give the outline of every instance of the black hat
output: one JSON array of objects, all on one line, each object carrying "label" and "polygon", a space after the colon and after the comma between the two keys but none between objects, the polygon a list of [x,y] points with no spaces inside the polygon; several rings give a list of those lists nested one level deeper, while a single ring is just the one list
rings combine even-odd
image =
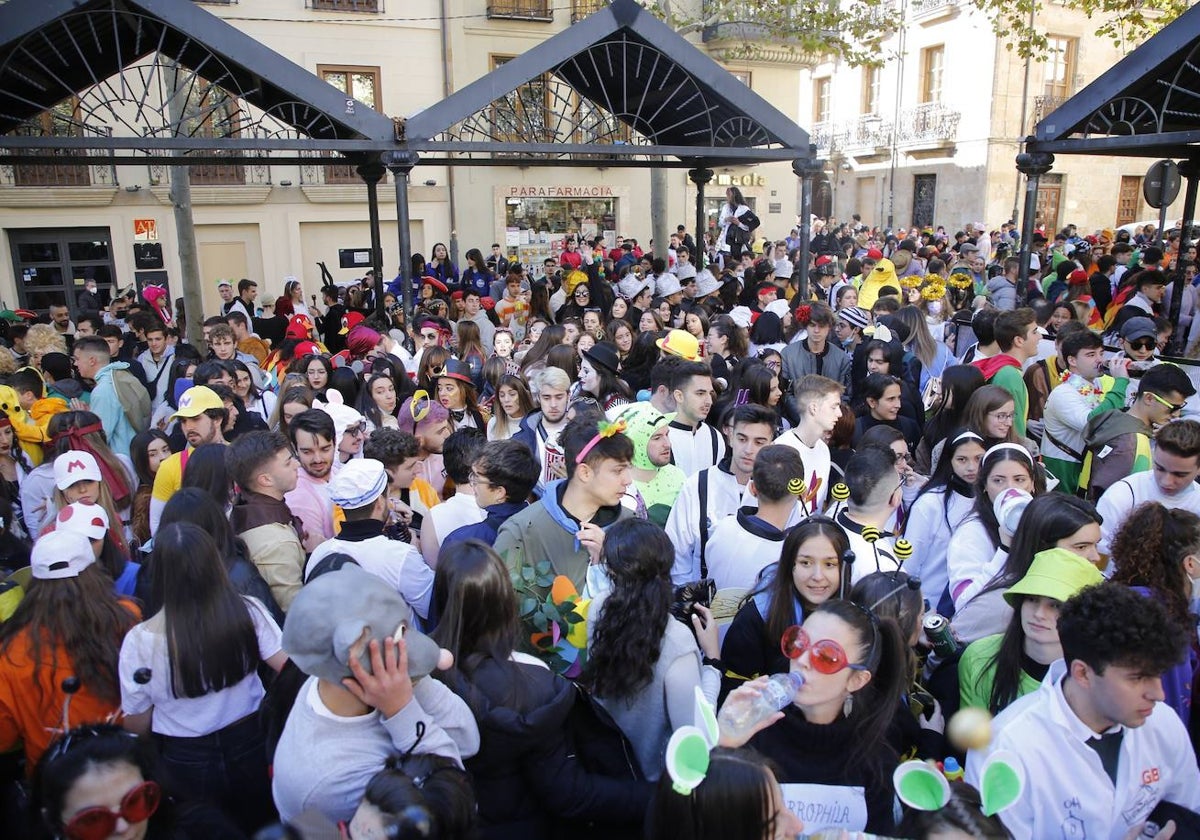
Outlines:
[{"label": "black hat", "polygon": [[470,368],[468,364],[458,359],[452,358],[448,358],[442,368],[434,371],[434,379],[448,378],[458,380],[474,387],[474,382],[470,373]]},{"label": "black hat", "polygon": [[619,358],[618,349],[615,344],[608,342],[599,342],[589,349],[582,351],[582,355],[591,362],[610,371],[615,374],[619,372]]}]

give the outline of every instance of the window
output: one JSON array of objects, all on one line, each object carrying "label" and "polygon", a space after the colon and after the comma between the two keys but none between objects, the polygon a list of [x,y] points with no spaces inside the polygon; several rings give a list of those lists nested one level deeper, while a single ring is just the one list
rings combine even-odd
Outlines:
[{"label": "window", "polygon": [[1035,211],[1035,224],[1043,230],[1050,232],[1059,230],[1059,218],[1063,188],[1063,176],[1059,173],[1048,173],[1041,176],[1039,180]]},{"label": "window", "polygon": [[[241,109],[236,98],[222,88],[196,77],[189,81],[189,95],[185,107],[184,130],[187,135],[207,138],[236,137],[240,134]],[[232,185],[245,184],[245,167],[241,163],[195,165],[189,167],[191,183],[197,185]],[[213,151],[216,157],[221,153]]]},{"label": "window", "polygon": [[828,122],[830,118],[831,96],[831,77],[823,77],[814,80],[813,95],[813,124]]},{"label": "window", "polygon": [[945,54],[945,49],[943,45],[925,48],[921,52],[921,72],[920,103],[940,102],[942,97]]},{"label": "window", "polygon": [[[493,134],[496,139],[505,142],[551,143],[555,141],[549,114],[549,74],[543,74],[538,78],[521,84],[517,89],[506,94],[492,105]],[[491,58],[491,69],[495,70],[511,60],[512,56],[493,56]]]},{"label": "window", "polygon": [[[15,186],[86,186],[91,184],[89,167],[80,165],[43,164],[15,165],[13,172]],[[62,102],[26,123],[14,133],[45,136],[72,137],[82,136],[79,124],[77,99],[73,97]],[[56,155],[70,154],[72,150],[51,152]]]},{"label": "window", "polygon": [[571,22],[574,23],[584,19],[603,8],[609,4],[609,0],[572,0],[572,13]]},{"label": "window", "polygon": [[861,102],[861,115],[879,115],[879,102],[881,79],[881,67],[863,67]]},{"label": "window", "polygon": [[345,12],[354,12],[377,13],[383,11],[383,5],[382,0],[306,0],[307,7],[315,10]]},{"label": "window", "polygon": [[1044,91],[1045,95],[1061,102],[1068,98],[1073,92],[1078,39],[1061,36],[1049,35],[1047,39]]},{"label": "window", "polygon": [[[382,111],[381,97],[379,81],[380,71],[379,67],[318,65],[317,71],[321,78],[348,96],[365,104],[378,111]],[[355,184],[361,181],[354,165],[345,164],[329,164],[324,167],[324,181],[328,184]]]},{"label": "window", "polygon": [[487,17],[492,18],[506,18],[545,21],[553,21],[553,12],[549,0],[489,0],[487,7]]}]

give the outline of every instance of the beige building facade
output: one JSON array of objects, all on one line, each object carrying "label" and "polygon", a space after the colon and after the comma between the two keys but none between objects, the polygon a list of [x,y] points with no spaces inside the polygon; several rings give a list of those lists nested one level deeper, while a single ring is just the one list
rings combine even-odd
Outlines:
[{"label": "beige building facade", "polygon": [[[896,3],[885,17],[896,33],[881,45],[882,67],[854,68],[830,61],[805,70],[801,87],[801,121],[810,126],[829,177],[815,208],[843,219],[856,212],[868,223],[898,227],[944,225],[951,232],[968,222],[983,221],[993,229],[1023,212],[1025,182],[1014,169],[1020,139],[1031,132],[1033,125],[1124,57],[1111,42],[1093,35],[1097,23],[1053,1],[1039,6],[1035,26],[1047,35],[1051,47],[1046,61],[1028,63],[996,37],[986,16],[962,0],[908,0]],[[1142,180],[1153,159],[1059,155],[1050,174],[1042,177],[1038,197],[1037,223],[1050,232],[1073,222],[1083,233],[1158,217],[1142,198]],[[1172,222],[1182,212],[1182,197],[1167,213]]]},{"label": "beige building facade", "polygon": [[[206,3],[203,8],[362,102],[390,116],[411,116],[569,26],[604,3],[592,0],[245,0],[239,3]],[[137,280],[168,281],[172,296],[180,295],[177,228],[169,195],[169,167],[111,166],[99,158],[89,167],[0,167],[0,303],[38,309],[65,298],[72,307],[86,279],[123,287]],[[365,187],[350,168],[315,156],[310,166],[273,165],[267,157],[259,165],[192,167],[193,216],[206,312],[218,308],[217,280],[249,277],[260,283],[259,301],[280,295],[286,276],[301,278],[307,295],[319,290],[322,261],[338,283],[362,277],[370,244]],[[535,168],[419,165],[412,171],[409,192],[413,251],[429,257],[434,243],[456,240],[459,268],[469,247],[488,253],[494,241],[527,264],[537,265],[567,234],[650,237],[650,176],[646,170],[588,166]],[[766,235],[783,237],[795,223],[800,185],[786,162],[752,167],[719,168],[706,193],[714,217],[726,185],[738,185],[762,219]],[[724,65],[785,114],[800,121],[801,70],[795,55],[779,50],[754,62],[732,61]],[[384,276],[394,277],[398,263],[395,187],[390,174],[379,187]],[[682,168],[668,172],[668,224],[695,227],[695,191]],[[689,36],[718,61],[725,57],[723,32],[716,28]]]}]

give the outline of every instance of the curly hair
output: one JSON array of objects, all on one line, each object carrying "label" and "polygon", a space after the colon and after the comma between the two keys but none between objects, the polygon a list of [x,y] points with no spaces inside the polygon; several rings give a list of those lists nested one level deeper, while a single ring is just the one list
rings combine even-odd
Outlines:
[{"label": "curly hair", "polygon": [[30,326],[25,339],[25,348],[30,356],[41,356],[51,352],[56,352],[69,355],[65,339],[50,324],[35,324]]},{"label": "curly hair", "polygon": [[669,574],[674,554],[670,541],[663,530],[649,521],[634,518],[618,521],[607,530],[604,543],[604,560],[614,584],[596,622],[582,682],[599,697],[615,700],[630,698],[651,683],[669,620],[673,591]]},{"label": "curly hair", "polygon": [[1189,621],[1189,580],[1183,566],[1183,558],[1190,554],[1200,554],[1200,516],[1183,509],[1168,509],[1158,502],[1148,502],[1137,507],[1123,523],[1113,540],[1110,553],[1117,568],[1111,580],[1131,586],[1145,586],[1153,589],[1163,600],[1174,618],[1185,623]]},{"label": "curly hair", "polygon": [[1134,669],[1146,675],[1160,675],[1182,660],[1194,629],[1176,620],[1157,598],[1143,596],[1121,583],[1107,581],[1086,588],[1067,600],[1060,609],[1058,631],[1068,669],[1075,660],[1081,660],[1100,676],[1109,665]]}]

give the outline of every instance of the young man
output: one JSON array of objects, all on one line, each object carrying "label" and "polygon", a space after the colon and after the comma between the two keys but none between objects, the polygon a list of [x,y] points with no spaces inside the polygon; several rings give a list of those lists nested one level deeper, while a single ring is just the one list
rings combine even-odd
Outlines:
[{"label": "young man", "polygon": [[454,430],[448,409],[431,399],[423,399],[414,403],[413,398],[407,398],[401,406],[398,416],[399,431],[410,433],[419,443],[420,475],[439,500],[442,498],[446,479],[443,454],[444,442]]},{"label": "young man", "polygon": [[335,438],[337,449],[336,453],[338,465],[346,464],[353,459],[360,457],[366,436],[366,420],[357,410],[337,401],[322,403],[318,401],[313,408],[322,411],[330,417],[334,426]]},{"label": "young man", "polygon": [[209,443],[226,444],[223,431],[229,415],[221,399],[212,389],[205,386],[194,386],[185,391],[179,398],[177,411],[171,416],[171,420],[178,419],[186,441],[186,448],[169,456],[160,466],[155,476],[150,505],[150,533],[156,533],[163,508],[172,495],[181,487],[182,477],[189,455],[195,447]]},{"label": "young man", "polygon": [[687,478],[679,468],[671,463],[671,447],[669,435],[669,424],[673,415],[659,412],[651,402],[638,402],[618,409],[617,421],[626,423],[625,433],[633,443],[634,451],[632,462],[633,483],[624,503],[636,511],[643,511],[647,519],[664,528],[670,512]]},{"label": "young man", "polygon": [[1015,406],[1014,426],[1018,435],[1026,436],[1028,413],[1028,392],[1022,375],[1025,361],[1034,357],[1037,353],[1040,336],[1034,311],[1026,306],[1015,310],[1000,313],[995,320],[995,338],[999,351],[996,355],[971,363],[983,373],[986,383],[1001,387],[1013,396]]},{"label": "young man", "polygon": [[174,346],[168,342],[165,325],[157,322],[146,327],[145,334],[147,349],[137,356],[137,361],[143,369],[150,393],[153,410],[157,410],[166,400],[169,383],[168,371],[174,358]]},{"label": "young man", "polygon": [[536,492],[541,493],[549,482],[565,478],[567,474],[564,454],[559,442],[559,436],[565,426],[571,385],[570,377],[559,368],[547,367],[537,375],[536,387],[540,410],[531,413],[523,418],[513,439],[525,444],[535,456],[541,466],[541,473]]},{"label": "young man", "polygon": [[249,357],[254,359],[256,364],[261,367],[270,353],[270,349],[267,343],[251,332],[249,323],[241,311],[233,311],[226,316],[226,320],[233,333],[235,344],[239,358]]},{"label": "young man", "polygon": [[809,374],[821,375],[840,383],[847,391],[850,385],[852,362],[851,356],[830,340],[834,325],[834,312],[828,305],[818,302],[809,305],[809,320],[804,326],[807,331],[806,338],[790,343],[782,352],[782,372],[784,377],[794,382]]},{"label": "young man", "polygon": [[[835,520],[846,534],[855,557],[852,567],[852,581],[856,582],[868,574],[878,571],[888,572],[897,570],[900,565],[893,553],[894,534],[888,530],[888,525],[903,499],[903,484],[896,469],[897,457],[893,449],[877,446],[866,446],[854,454],[847,464],[844,480],[850,494],[843,508],[836,513]],[[875,528],[881,536],[873,543],[863,538],[863,532],[868,528]]]},{"label": "young man", "polygon": [[1112,325],[1118,329],[1129,319],[1135,317],[1154,317],[1161,314],[1161,305],[1166,292],[1167,276],[1162,271],[1148,267],[1136,275],[1136,292],[1118,311]]},{"label": "young man", "polygon": [[1125,410],[1112,410],[1093,416],[1089,421],[1084,434],[1086,444],[1084,473],[1081,477],[1080,488],[1086,490],[1086,497],[1094,502],[1115,482],[1125,477],[1151,469],[1151,442],[1156,431],[1167,424],[1196,391],[1187,374],[1177,365],[1166,364],[1153,367],[1142,376],[1131,406]]},{"label": "young man", "polygon": [[346,520],[337,536],[323,542],[313,551],[305,568],[305,581],[325,556],[334,553],[345,553],[366,571],[386,581],[391,588],[399,593],[422,621],[428,620],[434,580],[433,570],[423,562],[417,549],[407,543],[391,538],[383,531],[389,517],[387,490],[389,479],[382,462],[363,458],[346,465],[329,484],[329,495],[332,502],[342,508]]},{"label": "young man", "polygon": [[227,279],[220,279],[217,285],[217,290],[222,302],[221,309],[221,314],[227,314],[234,300],[234,294],[233,285],[231,281]]},{"label": "young man", "polygon": [[229,304],[226,312],[241,311],[252,325],[255,312],[255,303],[258,292],[257,282],[247,279],[241,279],[238,284],[238,297]]},{"label": "young man", "polygon": [[1100,370],[1103,359],[1103,341],[1095,334],[1087,330],[1073,332],[1063,341],[1061,352],[1067,363],[1068,375],[1060,386],[1051,391],[1044,408],[1042,450],[1046,470],[1060,480],[1058,489],[1073,495],[1078,487],[1086,446],[1085,432],[1091,418],[1124,406],[1129,382],[1127,359],[1114,359],[1110,367],[1111,386],[1105,392],[1100,382]]},{"label": "young man", "polygon": [[676,417],[670,424],[670,439],[673,463],[689,476],[720,463],[726,452],[726,442],[718,430],[705,422],[713,405],[714,389],[711,367],[702,362],[681,362],[672,371],[669,387],[676,405]]},{"label": "young man", "polygon": [[1123,356],[1136,364],[1135,370],[1147,370],[1158,364],[1156,357],[1158,336],[1158,326],[1154,317],[1131,317],[1120,327],[1119,334],[1123,350],[1117,356]]},{"label": "young man", "polygon": [[[376,429],[367,440],[363,449],[364,458],[376,460],[382,463],[388,475],[388,493],[390,506],[398,513],[401,525],[411,532],[420,532],[430,509],[441,501],[435,491],[422,477],[424,465],[419,442],[413,435],[394,429]],[[419,536],[412,540],[414,545],[419,544]]]},{"label": "young man", "polygon": [[478,523],[462,526],[448,534],[442,541],[442,549],[469,539],[478,539],[490,545],[494,544],[501,526],[510,518],[528,507],[528,499],[538,480],[540,468],[533,455],[523,443],[511,440],[489,442],[484,446],[472,465],[469,480],[475,492],[476,502],[484,510],[485,518]]},{"label": "young man", "polygon": [[651,369],[649,383],[649,402],[659,413],[675,415],[676,405],[670,386],[672,371],[681,358],[668,353],[664,353]]},{"label": "young man", "polygon": [[279,607],[286,612],[303,585],[305,553],[293,514],[285,501],[285,495],[297,486],[299,465],[287,441],[278,432],[259,431],[243,434],[229,448],[226,460],[230,476],[241,490],[229,519],[235,534],[245,543],[249,557],[268,585]]},{"label": "young man", "polygon": [[1101,496],[1096,507],[1103,520],[1101,527],[1103,537],[1099,546],[1099,552],[1107,557],[1112,539],[1134,507],[1147,502],[1157,502],[1168,508],[1181,508],[1200,515],[1200,487],[1195,482],[1200,473],[1200,422],[1192,420],[1177,420],[1166,424],[1158,432],[1151,457],[1151,469],[1131,475],[1112,484]]},{"label": "young man", "polygon": [[1067,364],[1062,352],[1062,346],[1067,337],[1076,333],[1087,331],[1087,327],[1082,322],[1071,320],[1064,323],[1059,327],[1055,336],[1055,351],[1037,359],[1024,370],[1023,377],[1029,397],[1028,421],[1042,421],[1046,401],[1053,390],[1060,385],[1067,370]]},{"label": "young man", "polygon": [[296,487],[285,495],[285,501],[292,512],[302,523],[305,534],[303,543],[306,552],[312,552],[318,545],[334,536],[333,507],[329,494],[329,485],[337,459],[335,455],[335,427],[332,418],[325,412],[318,409],[311,409],[296,416],[288,425],[288,437],[300,465]]},{"label": "young man", "polygon": [[774,443],[794,448],[801,457],[804,469],[802,478],[806,485],[803,502],[809,513],[821,513],[827,503],[831,456],[824,436],[832,432],[841,416],[841,398],[844,391],[842,384],[824,376],[809,373],[793,384],[796,406],[800,416],[799,425],[779,436]]},{"label": "young man", "polygon": [[755,461],[748,490],[757,501],[757,507],[745,506],[714,524],[706,549],[707,572],[719,589],[730,587],[753,588],[763,568],[778,562],[781,547],[788,528],[802,520],[804,515],[796,496],[790,492],[789,482],[804,474],[805,466],[796,450],[786,446],[770,445],[760,450]]},{"label": "young man", "polygon": [[425,519],[421,534],[421,552],[428,567],[436,569],[443,536],[461,527],[478,523],[484,519],[485,513],[475,498],[475,489],[470,480],[473,464],[481,452],[486,442],[486,436],[481,430],[469,427],[457,430],[447,437],[443,445],[443,460],[446,474],[455,484],[456,494],[432,508]]},{"label": "young man", "polygon": [[51,320],[51,324],[60,336],[69,337],[74,337],[76,329],[75,324],[71,322],[69,308],[64,304],[51,304],[49,308],[49,315]]},{"label": "young man", "polygon": [[971,751],[967,756],[966,782],[979,786],[981,766],[991,750],[1009,750],[1018,755],[1029,777],[1022,796],[998,815],[1012,836],[1026,838],[1070,837],[1119,839],[1141,835],[1141,827],[1160,802],[1200,811],[1200,774],[1187,729],[1174,709],[1164,704],[1163,675],[1185,656],[1195,629],[1182,626],[1157,598],[1143,595],[1123,585],[1107,581],[1084,589],[1060,606],[1056,626],[1064,657],[1054,662],[1038,690],[1015,701],[992,721],[994,735],[987,752]]},{"label": "young man", "polygon": [[755,504],[747,489],[759,450],[771,443],[775,433],[776,413],[753,403],[734,408],[730,421],[730,452],[716,467],[702,470],[686,481],[669,515],[665,529],[675,548],[675,559],[671,573],[672,581],[678,585],[705,577],[707,572],[706,549],[712,528],[725,517],[734,514],[743,506]]},{"label": "young man", "polygon": [[553,574],[566,576],[584,599],[593,595],[588,586],[588,569],[599,562],[606,527],[634,515],[620,503],[632,480],[630,468],[633,446],[624,434],[601,435],[595,420],[580,418],[566,425],[560,436],[565,456],[567,479],[549,483],[539,501],[509,519],[500,527],[494,547],[513,573],[520,573],[521,566],[534,566],[546,560],[552,565]]},{"label": "young man", "polygon": [[481,306],[481,297],[477,289],[469,288],[464,291],[463,297],[465,309],[463,319],[475,323],[479,329],[481,342],[483,347],[485,356],[491,356],[494,342],[495,327]]},{"label": "young man", "polygon": [[[128,363],[111,360],[108,342],[97,336],[76,339],[72,354],[77,372],[82,379],[94,381],[88,408],[101,419],[110,448],[116,453],[128,457],[132,439],[149,418],[149,397],[141,385],[128,371]],[[141,417],[129,417],[133,408]]]}]

